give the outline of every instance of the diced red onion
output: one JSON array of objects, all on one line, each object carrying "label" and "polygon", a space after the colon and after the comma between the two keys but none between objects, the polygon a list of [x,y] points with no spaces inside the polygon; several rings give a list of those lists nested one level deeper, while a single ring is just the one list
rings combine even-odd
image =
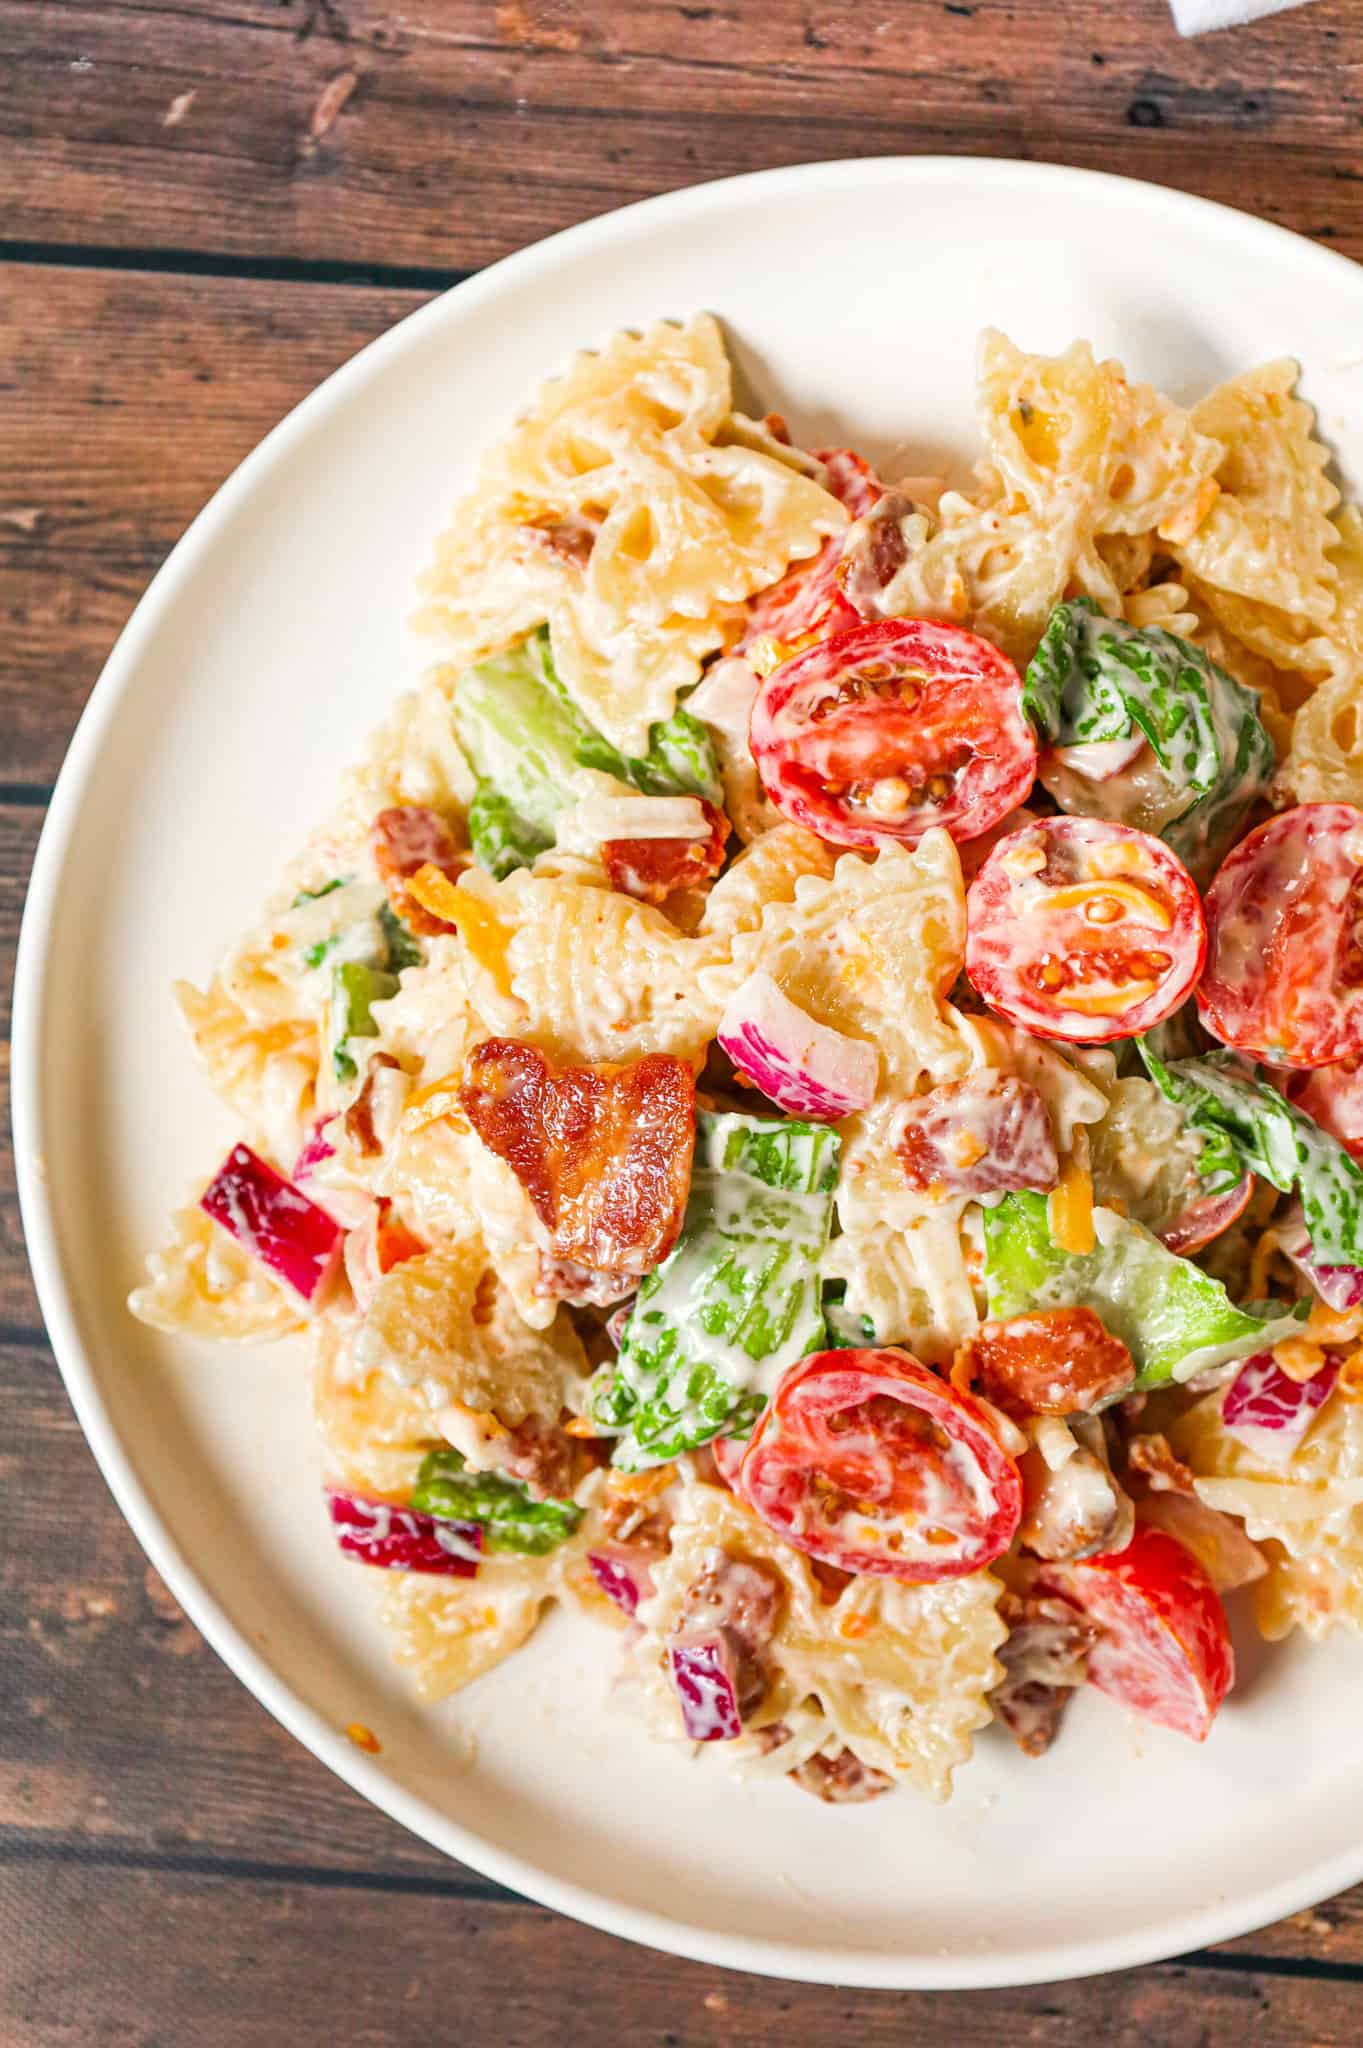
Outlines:
[{"label": "diced red onion", "polygon": [[607,1543],[588,1553],[588,1563],[603,1593],[628,1615],[633,1616],[641,1602],[652,1596],[654,1586],[647,1562],[638,1551],[624,1544]]},{"label": "diced red onion", "polygon": [[669,1658],[671,1680],[678,1699],[686,1735],[696,1741],[735,1740],[742,1732],[733,1652],[722,1630],[715,1630],[691,1635],[670,1647]]},{"label": "diced red onion", "polygon": [[343,1232],[338,1222],[243,1144],[234,1147],[200,1200],[203,1210],[310,1305],[316,1302],[333,1276],[341,1251]]},{"label": "diced red onion", "polygon": [[1279,1249],[1311,1285],[1322,1301],[1333,1310],[1341,1312],[1363,1305],[1363,1269],[1348,1265],[1324,1265],[1315,1261],[1310,1240],[1303,1220],[1296,1218],[1279,1229],[1278,1237]]},{"label": "diced red onion", "polygon": [[336,1149],[326,1135],[327,1128],[333,1119],[335,1112],[330,1112],[316,1120],[295,1161],[292,1178],[297,1183],[310,1178],[321,1164],[334,1157]]},{"label": "diced red onion", "polygon": [[750,976],[730,998],[716,1036],[738,1069],[774,1102],[790,1115],[832,1121],[866,1108],[875,1096],[879,1055],[870,1043],[849,1037],[815,1020],[787,997],[768,973],[760,970]]},{"label": "diced red onion", "polygon": [[1167,1249],[1185,1258],[1210,1243],[1234,1222],[1247,1206],[1255,1185],[1254,1176],[1246,1173],[1238,1184],[1223,1193],[1198,1196],[1157,1234]]},{"label": "diced red onion", "polygon": [[1286,1464],[1306,1434],[1315,1415],[1332,1390],[1338,1377],[1339,1362],[1331,1359],[1310,1379],[1301,1383],[1290,1378],[1267,1351],[1247,1359],[1226,1389],[1222,1405],[1222,1420],[1227,1430],[1267,1463]]},{"label": "diced red onion", "polygon": [[372,1501],[344,1491],[327,1489],[328,1506],[340,1548],[347,1554],[375,1567],[436,1575],[476,1577],[484,1530],[479,1523],[449,1521],[387,1503]]}]

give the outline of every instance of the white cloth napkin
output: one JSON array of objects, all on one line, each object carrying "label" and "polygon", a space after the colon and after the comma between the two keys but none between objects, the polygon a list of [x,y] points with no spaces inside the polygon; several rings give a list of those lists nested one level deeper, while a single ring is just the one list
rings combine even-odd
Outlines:
[{"label": "white cloth napkin", "polygon": [[1217,29],[1243,24],[1297,5],[1305,4],[1305,0],[1171,0],[1176,26],[1181,35],[1190,36]]}]

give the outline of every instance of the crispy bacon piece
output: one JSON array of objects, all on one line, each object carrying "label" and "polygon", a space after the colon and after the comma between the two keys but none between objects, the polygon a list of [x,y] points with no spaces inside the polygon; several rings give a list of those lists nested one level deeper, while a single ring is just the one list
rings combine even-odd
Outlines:
[{"label": "crispy bacon piece", "polygon": [[1127,1462],[1130,1469],[1144,1478],[1152,1492],[1177,1493],[1195,1497],[1195,1482],[1192,1470],[1175,1456],[1166,1436],[1159,1432],[1129,1435],[1126,1445]]},{"label": "crispy bacon piece", "polygon": [[384,1070],[400,1071],[400,1063],[391,1055],[378,1051],[369,1058],[362,1087],[344,1113],[343,1124],[345,1133],[363,1157],[375,1157],[383,1147],[374,1125],[375,1091],[379,1084],[377,1078]]},{"label": "crispy bacon piece", "polygon": [[1074,1689],[1085,1681],[1085,1655],[1098,1634],[1071,1605],[1059,1599],[1005,1592],[1000,1601],[999,1614],[1009,1625],[1009,1635],[997,1653],[1007,1675],[990,1697],[994,1712],[1026,1756],[1038,1757],[1050,1747]]},{"label": "crispy bacon piece", "polygon": [[1059,1469],[1051,1469],[1034,1453],[1023,1459],[1025,1506],[1019,1536],[1024,1549],[1045,1560],[1066,1562],[1125,1548],[1135,1523],[1131,1500],[1115,1479],[1102,1455],[1082,1446]]},{"label": "crispy bacon piece", "polygon": [[672,1636],[679,1641],[719,1632],[731,1655],[739,1717],[746,1719],[766,1696],[770,1683],[768,1653],[785,1601],[786,1589],[778,1571],[768,1563],[735,1557],[718,1547],[708,1555],[704,1572],[687,1590]]},{"label": "crispy bacon piece", "polygon": [[501,1423],[494,1415],[451,1401],[436,1417],[437,1426],[471,1471],[500,1473],[523,1484],[533,1500],[562,1499],[571,1495],[587,1457],[580,1443],[558,1424],[532,1414],[512,1428]]},{"label": "crispy bacon piece", "polygon": [[621,1302],[635,1293],[639,1275],[621,1271],[588,1267],[573,1260],[547,1256],[541,1252],[537,1291],[551,1299],[564,1301],[574,1305],[608,1307]]},{"label": "crispy bacon piece", "polygon": [[1093,1309],[1077,1307],[1042,1311],[984,1323],[965,1349],[965,1361],[978,1391],[1010,1416],[1090,1414],[1131,1386],[1136,1370],[1128,1348],[1109,1332]]},{"label": "crispy bacon piece", "polygon": [[700,886],[720,872],[731,827],[727,816],[709,800],[699,799],[710,828],[708,839],[655,838],[610,840],[602,846],[603,862],[612,888],[644,901],[659,904],[679,890]]},{"label": "crispy bacon piece", "polygon": [[371,847],[380,878],[387,887],[392,910],[418,935],[435,936],[449,927],[425,910],[406,890],[404,884],[426,864],[434,865],[454,882],[469,864],[469,856],[459,851],[447,822],[436,812],[426,806],[406,805],[387,808],[376,817],[370,831]]},{"label": "crispy bacon piece", "polygon": [[1043,1098],[1029,1082],[991,1070],[983,1070],[909,1100],[902,1111],[898,1153],[911,1188],[977,1199],[985,1195],[1016,1190],[1048,1191],[1056,1185],[1060,1168],[1050,1119]]},{"label": "crispy bacon piece", "polygon": [[589,561],[599,529],[599,525],[581,517],[572,516],[558,521],[528,522],[520,528],[533,549],[547,551],[561,563],[584,570]]},{"label": "crispy bacon piece", "polygon": [[461,1105],[482,1142],[511,1166],[548,1233],[550,1257],[598,1272],[643,1277],[668,1254],[680,1231],[688,1191],[695,1133],[694,1078],[688,1064],[671,1055],[653,1054],[632,1063],[555,1067],[541,1050],[516,1039],[490,1039],[472,1051],[459,1092]]},{"label": "crispy bacon piece", "polygon": [[865,1764],[847,1747],[831,1758],[817,1752],[786,1774],[792,1782],[821,1801],[828,1804],[863,1803],[894,1789],[894,1779],[888,1774]]}]

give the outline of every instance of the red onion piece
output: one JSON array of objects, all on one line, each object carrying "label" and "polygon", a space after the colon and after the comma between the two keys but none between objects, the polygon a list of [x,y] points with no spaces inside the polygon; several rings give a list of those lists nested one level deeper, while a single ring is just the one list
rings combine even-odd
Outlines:
[{"label": "red onion piece", "polygon": [[1234,1222],[1246,1207],[1255,1187],[1254,1177],[1247,1173],[1232,1189],[1219,1194],[1198,1196],[1157,1234],[1167,1249],[1185,1258],[1211,1242]]},{"label": "red onion piece", "polygon": [[716,1036],[736,1066],[760,1091],[790,1115],[832,1122],[869,1106],[875,1095],[879,1055],[870,1043],[849,1037],[815,1020],[787,997],[768,973],[760,970],[749,977],[730,998]]},{"label": "red onion piece", "polygon": [[295,1183],[309,1179],[320,1165],[335,1156],[335,1148],[326,1136],[326,1131],[336,1112],[331,1112],[315,1121],[295,1161],[292,1177]]},{"label": "red onion piece", "polygon": [[1307,1433],[1315,1415],[1335,1385],[1339,1370],[1338,1360],[1329,1360],[1310,1380],[1295,1382],[1275,1363],[1271,1352],[1262,1352],[1246,1360],[1225,1391],[1221,1416],[1226,1429],[1266,1462],[1285,1465]]},{"label": "red onion piece", "polygon": [[480,1523],[447,1521],[413,1510],[371,1500],[339,1490],[327,1489],[325,1494],[341,1551],[375,1567],[437,1575],[476,1577],[479,1554],[484,1540]]},{"label": "red onion piece", "polygon": [[1297,1217],[1280,1228],[1278,1241],[1280,1250],[1311,1285],[1322,1301],[1333,1310],[1341,1312],[1363,1305],[1363,1269],[1347,1265],[1327,1265],[1316,1262],[1304,1221]]},{"label": "red onion piece", "polygon": [[603,1593],[628,1615],[633,1616],[641,1602],[652,1595],[654,1586],[647,1562],[638,1550],[624,1544],[607,1543],[588,1553],[588,1563]]},{"label": "red onion piece", "polygon": [[671,1680],[679,1702],[686,1735],[696,1741],[732,1740],[742,1733],[733,1652],[722,1630],[713,1630],[695,1634],[671,1646],[669,1654]]},{"label": "red onion piece", "polygon": [[343,1231],[336,1221],[242,1143],[234,1147],[200,1200],[202,1209],[310,1305],[315,1303],[332,1277],[341,1251]]}]

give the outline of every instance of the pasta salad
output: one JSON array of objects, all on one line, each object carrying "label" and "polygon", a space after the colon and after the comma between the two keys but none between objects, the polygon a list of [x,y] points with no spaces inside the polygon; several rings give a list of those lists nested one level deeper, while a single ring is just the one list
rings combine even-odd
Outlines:
[{"label": "pasta salad", "polygon": [[1039,1757],[1081,1684],[1190,1739],[1205,1739],[1235,1677],[1224,1597],[1241,1591],[1267,1638],[1363,1628],[1363,523],[1338,494],[1290,362],[1246,372],[1185,410],[1078,343],[1053,359],[982,337],[974,481],[880,474],[853,450],[798,447],[781,417],[738,411],[721,330],[707,315],[619,335],[541,389],[436,540],[416,619],[437,663],[396,705],[264,912],[204,988],[176,990],[195,1050],[242,1136],[171,1224],[130,1306],[154,1327],[252,1343],[306,1331],[336,1569],[369,1568],[399,1657],[427,1699],[466,1685],[525,1643],[554,1601],[615,1627],[620,1701],[660,1736],[843,1804],[909,1784],[938,1800],[991,1721]]}]

